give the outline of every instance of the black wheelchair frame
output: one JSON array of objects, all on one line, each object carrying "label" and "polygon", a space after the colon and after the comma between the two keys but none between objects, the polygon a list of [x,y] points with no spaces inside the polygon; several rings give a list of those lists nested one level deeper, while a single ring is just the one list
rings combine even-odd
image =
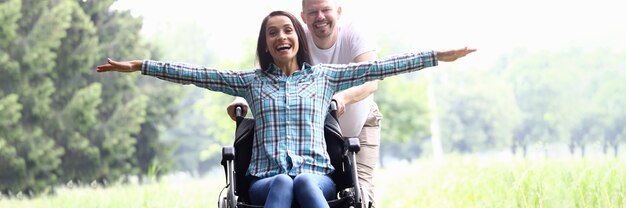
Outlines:
[{"label": "black wheelchair frame", "polygon": [[[360,150],[360,146],[358,138],[346,138],[342,136],[336,113],[336,102],[332,101],[330,106],[328,115],[326,117],[324,127],[324,133],[327,149],[331,159],[331,163],[336,170],[330,175],[336,185],[337,195],[337,199],[329,200],[328,203],[331,208],[358,208],[371,207],[371,203],[366,202],[367,197],[363,197],[364,192],[359,185],[357,176],[356,153]],[[221,165],[224,167],[226,179],[226,185],[220,194],[218,201],[218,208],[261,208],[264,206],[253,205],[249,205],[248,189],[250,185],[250,181],[246,174],[250,161],[251,156],[254,131],[254,119],[250,118],[243,118],[241,105],[235,108],[236,120],[236,125],[235,140],[233,146],[222,147],[222,158]],[[298,203],[294,201],[293,208],[299,207]]]}]

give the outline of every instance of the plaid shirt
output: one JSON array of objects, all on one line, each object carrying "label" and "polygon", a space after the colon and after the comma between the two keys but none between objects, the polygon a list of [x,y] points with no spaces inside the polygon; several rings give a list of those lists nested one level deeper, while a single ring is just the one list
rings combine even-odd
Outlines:
[{"label": "plaid shirt", "polygon": [[301,173],[328,174],[334,170],[327,153],[323,130],[324,120],[334,93],[370,81],[438,65],[434,51],[418,53],[407,53],[375,61],[342,65],[338,64],[323,64],[312,66],[306,63],[289,77],[273,64],[266,71],[261,69],[242,71],[220,70],[204,67],[147,60],[143,62],[142,74],[153,76],[168,81],[184,84],[192,84],[207,89],[245,98],[248,103],[255,119],[255,133],[252,154],[248,174],[262,178],[282,174],[295,176]]}]

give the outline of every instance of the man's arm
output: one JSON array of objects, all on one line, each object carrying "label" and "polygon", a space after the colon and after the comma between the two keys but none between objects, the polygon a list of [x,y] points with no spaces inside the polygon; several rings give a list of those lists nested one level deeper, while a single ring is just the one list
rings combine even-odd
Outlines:
[{"label": "man's arm", "polygon": [[[337,100],[338,108],[337,112],[340,117],[345,111],[345,105],[355,103],[362,100],[366,98],[377,90],[378,84],[378,80],[373,80],[375,81],[370,81],[358,86],[352,87],[337,93],[333,97],[333,99]],[[370,51],[357,56],[352,62],[362,62],[374,60],[378,58],[375,51]]]}]

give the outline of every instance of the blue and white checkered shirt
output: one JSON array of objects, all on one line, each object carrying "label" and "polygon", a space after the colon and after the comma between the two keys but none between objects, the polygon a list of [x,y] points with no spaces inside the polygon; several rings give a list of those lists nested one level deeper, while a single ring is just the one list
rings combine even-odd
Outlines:
[{"label": "blue and white checkered shirt", "polygon": [[295,176],[301,173],[328,174],[334,170],[327,153],[323,130],[325,116],[334,93],[366,82],[404,73],[415,71],[438,64],[434,51],[418,53],[408,53],[390,57],[375,61],[341,65],[337,64],[303,65],[301,69],[288,76],[273,64],[266,70],[259,69],[246,71],[220,70],[198,66],[146,60],[142,66],[142,74],[181,84],[192,84],[207,89],[245,98],[248,103],[255,119],[255,136],[248,174],[262,178],[282,174]]}]

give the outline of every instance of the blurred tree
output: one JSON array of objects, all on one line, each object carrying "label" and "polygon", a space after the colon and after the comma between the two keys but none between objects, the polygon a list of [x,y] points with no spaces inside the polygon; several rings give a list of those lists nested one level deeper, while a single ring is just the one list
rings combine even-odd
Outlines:
[{"label": "blurred tree", "polygon": [[[383,156],[393,156],[397,158],[410,160],[421,156],[425,151],[420,144],[429,139],[431,135],[430,123],[431,121],[431,115],[428,103],[428,95],[427,93],[428,81],[423,71],[387,78],[379,82],[379,86],[374,96],[374,100],[378,105],[383,117],[381,124],[380,165],[384,166]],[[379,46],[378,56],[382,57],[414,50],[415,48],[395,34],[385,34],[369,37],[378,39]]]},{"label": "blurred tree", "polygon": [[[221,147],[227,145],[231,145],[234,133],[234,124],[225,112],[226,107],[234,98],[225,94],[213,92],[193,86],[185,86],[181,103],[178,107],[180,111],[179,122],[164,132],[164,140],[172,145],[177,159],[178,168],[194,175],[203,174],[207,171],[219,166]],[[230,61],[234,57],[224,57],[220,60],[217,52],[211,50],[211,46],[222,40],[215,39],[211,31],[207,31],[204,26],[204,20],[190,20],[192,21],[175,23],[165,22],[157,28],[150,36],[150,41],[155,43],[161,48],[166,48],[162,54],[162,58],[168,60],[212,67],[220,69],[229,69],[234,70],[255,68],[255,57],[256,38],[243,40],[245,49],[242,58],[234,61]]]},{"label": "blurred tree", "polygon": [[73,96],[61,113],[55,120],[54,125],[47,130],[55,130],[58,144],[66,150],[63,156],[62,171],[61,177],[62,181],[75,180],[89,181],[95,179],[100,173],[100,169],[99,165],[101,161],[100,149],[90,141],[91,133],[95,130],[98,123],[97,116],[98,113],[97,108],[102,101],[100,98],[101,90],[101,85],[96,83],[75,92]]},{"label": "blurred tree", "polygon": [[55,144],[54,136],[45,130],[48,123],[56,114],[52,97],[56,90],[51,74],[55,67],[56,52],[61,44],[61,39],[65,37],[74,8],[72,2],[28,1],[13,0],[0,3],[3,25],[0,55],[2,62],[0,70],[1,82],[0,86],[3,96],[8,95],[4,100],[8,110],[15,110],[20,106],[19,116],[14,111],[9,124],[17,128],[8,130],[4,133],[9,141],[4,144],[7,151],[2,156],[8,155],[11,163],[8,169],[0,169],[0,175],[8,176],[13,183],[0,185],[14,192],[25,190],[39,190],[48,185],[56,182],[63,149]]},{"label": "blurred tree", "polygon": [[[159,128],[141,128],[149,125],[160,126],[171,122],[163,114],[176,114],[172,107],[176,105],[176,90],[147,91],[147,96],[138,95],[142,88],[137,87],[136,77],[111,74],[97,76],[93,70],[97,61],[105,57],[120,58],[138,57],[145,58],[157,50],[140,42],[139,32],[142,22],[140,18],[132,17],[128,11],[112,11],[108,9],[115,0],[94,1],[90,0],[10,0],[0,2],[0,94],[0,110],[3,118],[0,124],[0,184],[0,191],[16,193],[20,191],[37,192],[48,186],[69,180],[88,181],[105,178],[116,179],[122,176],[148,170],[137,168],[138,162],[153,161],[168,153],[167,148],[157,145],[144,145],[153,151],[148,157],[138,157],[136,149],[136,137],[149,141],[158,141]],[[149,107],[147,103],[159,103]]]},{"label": "blurred tree", "polygon": [[474,153],[486,150],[503,148],[511,145],[512,131],[519,123],[521,114],[515,103],[511,88],[504,80],[486,71],[477,69],[469,70],[448,70],[443,73],[437,80],[438,90],[437,94],[441,97],[438,102],[442,109],[441,124],[442,143],[447,151],[465,153]]},{"label": "blurred tree", "polygon": [[163,139],[163,133],[178,122],[177,116],[178,112],[178,103],[180,102],[182,89],[180,86],[162,87],[158,87],[160,80],[152,80],[147,84],[139,84],[142,90],[143,94],[147,95],[151,103],[156,103],[156,105],[148,105],[146,111],[146,120],[141,125],[140,131],[136,136],[137,141],[135,145],[136,152],[134,153],[135,160],[140,169],[140,176],[142,177],[149,173],[151,167],[155,164],[159,171],[159,175],[174,170],[176,167],[175,159],[173,151],[175,148],[174,144]]},{"label": "blurred tree", "polygon": [[428,105],[427,88],[427,81],[423,78],[408,78],[405,76],[398,76],[385,79],[379,82],[379,87],[374,98],[378,105],[383,117],[381,124],[381,148],[402,159],[409,159],[419,157],[422,151],[418,146],[410,151],[400,151],[397,149],[391,149],[393,143],[405,144],[410,141],[414,143],[420,144],[430,136],[430,114]]},{"label": "blurred tree", "polygon": [[0,120],[0,192],[8,192],[11,188],[23,186],[23,182],[14,179],[19,178],[25,178],[26,174],[26,159],[19,155],[18,154],[18,144],[22,142],[24,134],[20,124],[22,106],[18,101],[18,97],[15,93],[7,96],[0,93],[0,116],[3,120]]},{"label": "blurred tree", "polygon": [[[96,132],[96,143],[102,150],[102,173],[98,176],[98,180],[117,180],[118,177],[132,173],[141,176],[147,175],[154,164],[160,171],[167,172],[174,167],[171,144],[161,139],[161,133],[170,126],[177,122],[176,115],[182,87],[172,84],[168,87],[161,87],[163,81],[134,75],[116,74],[112,73],[89,76],[90,82],[98,82],[103,84],[102,99],[106,101],[99,106],[99,118],[106,124]],[[97,29],[97,36],[100,45],[98,59],[104,61],[105,57],[121,60],[154,58],[159,60],[163,50],[153,44],[148,44],[143,41],[139,33],[142,26],[142,19],[131,16],[130,11],[120,11],[108,10],[114,0],[105,1],[80,1],[81,7],[90,17]]]},{"label": "blurred tree", "polygon": [[26,160],[18,150],[18,144],[22,142],[24,133],[21,124],[22,110],[23,106],[19,102],[19,95],[10,89],[17,87],[10,85],[16,83],[10,80],[16,79],[19,75],[19,62],[12,59],[11,48],[15,45],[14,41],[18,39],[18,21],[21,16],[21,7],[22,5],[20,0],[11,0],[0,2],[0,119],[0,194],[7,194],[13,188],[17,187],[22,188],[24,183],[15,178],[25,178],[26,174]]},{"label": "blurred tree", "polygon": [[515,105],[519,108],[522,113],[522,122],[513,130],[512,146],[512,150],[515,154],[520,147],[523,155],[526,156],[529,145],[539,143],[544,144],[553,141],[559,141],[558,129],[555,125],[565,121],[558,121],[554,119],[554,111],[559,109],[557,100],[561,94],[553,82],[553,77],[547,76],[547,72],[546,68],[551,64],[550,54],[546,52],[540,52],[531,54],[524,50],[517,50],[512,53],[503,66],[502,75],[511,85],[512,91],[514,95]]},{"label": "blurred tree", "polygon": [[[618,69],[623,68],[626,64],[618,53],[608,53],[606,49],[589,50],[573,47],[557,51],[540,51],[531,53],[521,50],[511,53],[516,58],[507,58],[507,62],[504,66],[503,74],[513,85],[517,103],[522,111],[524,120],[517,128],[514,135],[514,146],[525,148],[528,144],[567,143],[572,154],[578,149],[584,154],[585,147],[599,141],[604,141],[604,146],[615,145],[623,128],[618,126],[623,115],[623,93],[618,93],[624,88],[619,79],[624,74]],[[544,148],[546,155],[548,150]]]},{"label": "blurred tree", "polygon": [[593,100],[598,104],[600,113],[600,118],[605,121],[606,129],[604,129],[604,140],[602,141],[603,151],[605,154],[609,154],[612,149],[613,155],[617,157],[620,144],[626,143],[626,97],[623,92],[626,92],[626,82],[622,81],[626,78],[626,72],[623,70],[626,66],[626,61],[622,58],[626,56],[626,52],[617,53],[601,63],[605,64],[604,65],[602,74],[596,82],[598,86],[597,93],[593,96]]}]

